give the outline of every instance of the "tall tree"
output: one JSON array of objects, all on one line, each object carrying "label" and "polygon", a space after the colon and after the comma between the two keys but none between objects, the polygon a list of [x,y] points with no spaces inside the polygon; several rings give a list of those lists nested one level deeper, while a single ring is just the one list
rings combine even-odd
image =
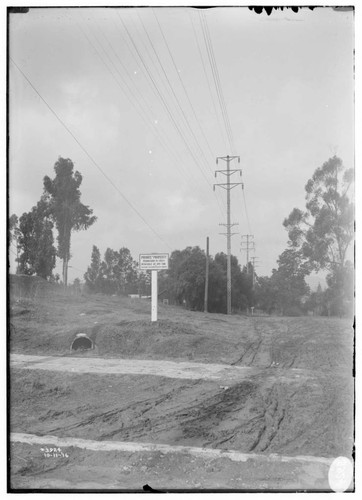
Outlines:
[{"label": "tall tree", "polygon": [[133,260],[130,250],[128,248],[122,247],[117,253],[118,260],[114,270],[115,272],[118,284],[118,289],[119,293],[125,294],[129,293],[133,293],[138,291],[138,283],[137,266],[137,262]]},{"label": "tall tree", "polygon": [[310,290],[304,278],[309,274],[309,266],[305,264],[298,251],[292,248],[288,248],[278,257],[278,268],[272,270],[272,277],[258,277],[255,289],[255,300],[256,306],[269,314],[276,311],[284,315],[292,315],[301,314],[303,307],[303,301],[308,298]]},{"label": "tall tree", "polygon": [[197,246],[195,247],[188,247],[181,251],[177,250],[172,253],[170,257],[170,267],[169,271],[170,287],[170,291],[176,303],[180,304],[185,303],[188,308],[202,310],[204,301],[205,269],[206,257],[205,252]]},{"label": "tall tree", "polygon": [[[290,247],[301,250],[301,254],[308,263],[311,270],[317,271],[324,269],[329,271],[329,278],[341,292],[345,290],[338,276],[348,272],[348,251],[354,237],[354,205],[347,196],[353,181],[353,169],[346,169],[340,158],[334,156],[324,163],[321,167],[316,169],[312,177],[305,186],[306,196],[306,211],[295,208],[283,223],[288,232]],[[339,297],[342,301],[348,299],[342,292]]]},{"label": "tall tree", "polygon": [[275,303],[282,314],[292,315],[299,311],[302,307],[302,300],[307,297],[310,291],[309,287],[304,279],[309,273],[309,266],[305,264],[299,252],[296,249],[288,248],[279,256],[277,269],[273,269],[271,278],[272,292],[275,299]]},{"label": "tall tree", "polygon": [[21,252],[19,259],[19,272],[31,275],[35,274],[47,280],[52,274],[56,261],[56,250],[53,244],[53,224],[49,217],[49,207],[46,198],[43,196],[36,206],[33,207],[31,211],[22,215],[19,221],[19,228],[18,245]]},{"label": "tall tree", "polygon": [[19,224],[19,220],[16,214],[12,214],[9,219],[8,233],[9,239],[9,244],[14,246],[16,249],[16,257],[17,267],[16,272],[18,275],[19,271],[19,243],[18,243],[20,235]]},{"label": "tall tree", "polygon": [[101,289],[102,293],[111,294],[115,294],[119,288],[117,272],[119,270],[116,268],[118,261],[118,253],[110,248],[107,248],[104,255],[104,259],[101,264],[101,276],[102,274]]},{"label": "tall tree", "polygon": [[81,203],[80,198],[81,194],[79,188],[82,182],[82,175],[77,171],[74,172],[74,166],[72,160],[59,157],[58,161],[54,165],[55,176],[53,180],[46,176],[44,178],[44,192],[49,195],[50,207],[50,214],[54,221],[58,232],[58,255],[63,261],[63,282],[66,287],[67,281],[68,263],[71,257],[70,252],[71,232],[87,229],[96,221],[96,217],[92,215],[93,210]]},{"label": "tall tree", "polygon": [[101,259],[100,252],[97,246],[93,245],[91,257],[91,263],[88,267],[86,273],[84,274],[84,278],[88,287],[91,292],[96,292],[98,287],[99,282],[101,278]]},{"label": "tall tree", "polygon": [[343,267],[346,259],[348,249],[354,237],[354,204],[348,199],[348,192],[353,180],[353,169],[345,170],[340,159],[334,156],[317,169],[305,186],[306,196],[306,211],[295,208],[283,223],[288,231],[290,244],[296,248],[301,248],[304,257],[306,257],[314,270],[326,269],[333,270],[337,267]]},{"label": "tall tree", "polygon": [[259,276],[256,282],[255,289],[255,303],[256,307],[269,314],[271,314],[277,307],[277,302],[275,294],[275,290],[272,282],[272,278],[267,276]]}]

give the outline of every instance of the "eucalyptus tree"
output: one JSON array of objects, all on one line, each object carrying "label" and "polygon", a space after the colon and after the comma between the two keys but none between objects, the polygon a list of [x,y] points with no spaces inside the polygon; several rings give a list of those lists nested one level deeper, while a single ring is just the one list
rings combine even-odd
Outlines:
[{"label": "eucalyptus tree", "polygon": [[334,156],[317,169],[305,186],[306,196],[306,211],[294,208],[288,218],[284,220],[283,224],[288,231],[290,245],[295,248],[300,248],[314,270],[327,269],[333,271],[336,267],[343,267],[345,263],[348,249],[354,237],[354,205],[347,195],[353,181],[353,170],[344,168],[342,162],[338,157]]},{"label": "eucalyptus tree", "polygon": [[341,287],[341,279],[337,278],[346,274],[351,275],[350,271],[351,263],[348,253],[354,238],[354,203],[350,200],[349,192],[353,183],[353,169],[346,169],[340,158],[333,156],[320,167],[316,169],[311,179],[309,179],[305,187],[306,195],[306,211],[294,208],[289,217],[284,220],[283,225],[287,229],[289,237],[289,246],[294,249],[299,250],[301,255],[309,266],[310,271],[326,270],[329,272],[327,282],[331,288],[334,288],[336,293],[342,301],[346,299],[345,292]]},{"label": "eucalyptus tree", "polygon": [[74,163],[69,159],[65,159],[60,156],[54,166],[55,175],[54,180],[45,175],[43,182],[44,184],[44,192],[48,195],[49,199],[50,215],[54,222],[58,232],[58,248],[57,252],[59,257],[63,260],[63,269],[62,274],[64,286],[68,285],[67,284],[68,264],[71,257],[70,251],[71,243],[71,235],[72,231],[78,231],[87,229],[96,221],[96,217],[92,215],[94,211],[80,202],[81,193],[79,189],[82,182],[82,176],[78,171],[74,171]]},{"label": "eucalyptus tree", "polygon": [[51,275],[56,263],[56,250],[54,246],[53,231],[53,223],[50,218],[49,213],[49,207],[47,199],[44,195],[34,208],[31,211],[23,214],[19,220],[17,236],[17,244],[19,249],[20,255],[18,259],[20,273],[31,275],[35,274],[47,280]]}]

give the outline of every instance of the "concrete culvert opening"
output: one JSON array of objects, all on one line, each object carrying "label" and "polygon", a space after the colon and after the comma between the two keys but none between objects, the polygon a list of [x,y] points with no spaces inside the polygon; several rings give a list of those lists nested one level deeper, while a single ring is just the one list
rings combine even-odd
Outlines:
[{"label": "concrete culvert opening", "polygon": [[81,350],[79,351],[94,349],[93,341],[85,334],[84,333],[81,333],[77,334],[71,345],[70,350],[70,351],[74,351]]}]

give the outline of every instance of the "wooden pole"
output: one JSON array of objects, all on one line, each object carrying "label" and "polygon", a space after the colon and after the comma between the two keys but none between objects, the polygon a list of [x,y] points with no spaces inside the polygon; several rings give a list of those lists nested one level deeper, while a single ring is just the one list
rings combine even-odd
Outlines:
[{"label": "wooden pole", "polygon": [[204,313],[208,312],[208,292],[209,272],[209,237],[207,237],[206,244],[206,268],[205,285],[204,304]]},{"label": "wooden pole", "polygon": [[151,320],[152,322],[157,321],[157,317],[158,295],[158,271],[156,270],[152,270],[151,273],[152,273],[151,290]]}]

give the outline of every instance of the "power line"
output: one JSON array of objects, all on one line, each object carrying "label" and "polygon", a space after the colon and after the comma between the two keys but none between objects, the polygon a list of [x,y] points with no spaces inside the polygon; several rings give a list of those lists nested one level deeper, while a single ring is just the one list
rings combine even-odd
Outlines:
[{"label": "power line", "polygon": [[249,233],[252,233],[248,213],[246,201],[244,188],[242,189],[243,195],[244,207],[247,221],[248,229]]},{"label": "power line", "polygon": [[[146,112],[145,108],[147,108],[148,112],[152,114],[152,110],[143,97],[141,93],[137,94],[133,91],[137,89],[136,85],[132,89],[114,63],[98,38],[94,35],[99,45],[110,61],[115,69],[121,80],[133,98],[131,98],[127,95],[115,76],[113,72],[104,60],[98,50],[92,43],[88,36],[83,32],[91,45],[95,50],[97,54],[110,72],[117,84],[125,94],[126,97],[136,110],[147,126],[157,137],[161,145],[170,156],[175,155],[175,153],[170,150],[167,144],[160,136],[157,129],[152,128],[148,120],[150,119]],[[125,74],[131,79],[129,73],[111,44],[105,34],[98,28],[106,40],[111,49],[121,66]],[[180,161],[180,159],[175,156],[176,161]],[[141,109],[137,109],[136,102]]]},{"label": "power line", "polygon": [[[172,122],[197,166],[207,183],[210,184],[204,172],[190,147],[190,146],[182,130],[178,125],[172,111],[168,105],[167,102],[160,92],[156,84],[153,76],[149,67],[142,56],[129,30],[118,13],[117,14],[119,19],[122,24],[124,29],[128,36],[125,40],[128,47],[133,58],[135,58],[134,53],[135,53],[140,61],[151,84],[151,88],[156,96],[159,98],[168,116]],[[219,209],[222,215],[224,215],[222,207],[218,198],[216,196],[216,200],[219,206]],[[164,69],[162,63],[159,59],[157,53],[155,52],[159,62],[167,78],[167,73]],[[172,88],[171,81],[168,85]],[[149,36],[148,36],[150,42],[153,43]],[[129,39],[132,45],[128,43],[128,38]],[[181,105],[178,107],[183,111]],[[199,144],[195,136],[195,141]],[[152,64],[154,62],[150,59]],[[192,131],[191,126],[190,129]]]},{"label": "power line", "polygon": [[219,74],[215,57],[211,38],[209,32],[205,16],[204,15],[204,20],[206,31],[206,35],[210,50],[211,58],[216,79],[216,83],[223,116],[224,118],[226,129],[232,152],[234,151],[234,146],[231,128],[228,115],[227,110],[222,91]]},{"label": "power line", "polygon": [[[174,68],[182,87],[196,122],[201,133],[208,147],[210,154],[213,155],[209,142],[201,126],[196,113],[193,105],[191,101],[188,93],[176,64],[175,59],[172,53],[163,30],[158,18],[154,9],[151,9],[157,22],[163,40],[166,47]],[[208,165],[206,157],[198,141],[197,142],[198,146],[201,152],[208,167],[212,171],[210,166]],[[219,206],[222,213],[224,211],[224,207],[221,208],[219,199],[216,197]],[[195,136],[191,128],[188,119],[187,122],[191,130],[194,137]],[[182,108],[181,109],[184,115]]]},{"label": "power line", "polygon": [[213,155],[209,142],[201,126],[196,113],[193,105],[191,101],[188,93],[176,64],[174,57],[171,51],[163,30],[154,9],[152,11],[156,20],[164,42],[167,49],[175,70],[177,76],[182,86],[184,92],[194,116],[195,120],[198,125],[200,131],[208,147],[210,154]]},{"label": "power line", "polygon": [[[133,80],[130,75],[116,51],[106,35],[102,31],[98,25],[98,29],[103,36],[107,42],[111,50],[120,64],[123,70],[123,73],[127,74],[131,81]],[[188,178],[188,173],[185,171],[182,160],[180,158],[179,154],[175,155],[175,153],[171,151],[171,156],[173,155],[178,163],[177,163],[181,168],[185,174],[187,183],[195,193],[199,196],[200,192],[196,192],[194,184],[191,183]],[[102,45],[99,39],[96,37],[98,43],[106,54],[108,58],[111,62],[120,76],[123,82],[125,81],[123,77],[106,51]],[[170,151],[166,151],[170,148],[168,146],[159,135],[159,127],[157,127],[156,134],[161,144],[164,148],[167,153],[170,154]],[[140,96],[143,102],[148,109],[149,112],[154,114],[152,110],[143,97],[141,92]],[[147,114],[143,108],[142,110],[146,116],[146,119],[141,115],[147,126],[151,128],[147,120]],[[132,48],[129,44],[127,40],[122,36],[123,40],[125,41],[129,49],[133,58]],[[196,183],[197,183],[203,188],[200,184],[198,179],[193,175],[193,171],[191,171],[191,176]],[[219,210],[223,216],[222,206],[220,206],[220,202],[217,198],[216,200],[219,206]],[[117,84],[119,85],[119,83],[115,77],[112,71],[110,72],[115,79]],[[101,57],[103,63],[105,63],[102,57],[96,49],[97,54]],[[142,106],[136,96],[135,98],[140,106]],[[128,90],[130,90],[129,85],[125,82],[127,86]],[[137,49],[135,43],[133,50]],[[133,89],[137,89],[136,85],[134,85]],[[133,104],[133,100],[129,99],[132,104]],[[161,61],[159,61],[159,64],[162,65]],[[170,88],[172,86],[169,81]],[[139,53],[136,52],[139,57]],[[179,109],[182,109],[181,105]],[[151,132],[154,132],[153,128]],[[123,22],[121,23],[125,26]],[[88,37],[86,38],[90,41]],[[109,69],[107,65],[105,66]],[[164,71],[165,75],[167,73]],[[126,95],[127,99],[129,97]],[[201,167],[200,169],[203,173]],[[133,94],[132,89],[131,92]],[[178,158],[175,157],[178,156]]]},{"label": "power line", "polygon": [[[89,43],[109,72],[126,97],[134,107],[145,123],[148,128],[156,135],[161,145],[168,154],[176,159],[176,166],[179,165],[185,174],[186,183],[190,186],[192,191],[198,196],[201,194],[195,190],[195,185],[200,179],[195,178],[191,170],[191,177],[193,178],[194,182],[190,182],[188,173],[185,170],[181,159],[178,153],[173,152],[168,145],[160,135],[160,127],[152,128],[148,120],[147,111],[154,116],[154,113],[143,96],[141,92],[139,92],[136,85],[130,86],[125,79],[124,75],[127,75],[132,83],[132,77],[108,38],[96,23],[98,30],[106,41],[111,51],[106,50],[98,37],[93,33],[95,39],[105,55],[110,62],[123,83],[126,87],[132,97],[131,99],[122,87],[110,65],[104,59],[102,55],[87,34],[77,22],[78,26]],[[112,52],[123,70],[121,73],[112,59],[110,55]],[[220,212],[223,213],[218,198],[217,201],[219,205]],[[129,43],[122,36],[129,48]],[[138,91],[139,99],[135,92]],[[141,108],[137,109],[136,103]],[[139,101],[142,100],[143,104]],[[113,17],[112,20],[115,22]]]},{"label": "power line", "polygon": [[[218,112],[217,111],[214,96],[212,92],[211,87],[204,60],[199,41],[197,35],[192,16],[191,17],[191,21],[193,30],[197,45],[203,69],[208,87],[210,94],[215,114],[220,131],[222,136],[224,140],[225,141],[224,132],[224,130],[221,125]],[[225,142],[225,146],[226,146],[226,142]]]},{"label": "power line", "polygon": [[[97,42],[112,64],[120,78],[123,84],[131,95],[131,99],[127,94],[116,77],[113,71],[106,61],[104,60],[102,55],[82,28],[83,27],[79,26],[83,34],[111,75],[126,97],[133,106],[146,125],[156,136],[161,145],[167,154],[174,157],[176,161],[180,165],[182,170],[184,170],[181,159],[171,149],[159,134],[159,127],[155,128],[151,127],[149,120],[152,121],[147,114],[145,108],[147,108],[148,112],[153,114],[152,110],[143,97],[141,93],[137,94],[133,91],[137,89],[136,85],[132,89],[114,63],[98,38],[94,35]],[[129,73],[111,44],[105,35],[102,33],[112,50],[120,64],[124,72],[131,79]],[[194,190],[194,185],[189,182],[187,174],[185,178],[189,186]],[[138,104],[140,109],[136,108]]]},{"label": "power line", "polygon": [[77,138],[64,122],[42,96],[29,79],[26,75],[16,63],[11,56],[9,58],[31,87],[34,91],[36,93],[59,122],[71,136],[86,155],[95,166],[108,181],[128,205],[138,216],[160,241],[167,245],[170,250],[171,248],[163,239],[152,227],[141,214],[113,182],[111,179],[104,171],[80,142]]},{"label": "power line", "polygon": [[[167,74],[154,46],[154,45],[142,20],[138,14],[139,18],[153,51],[160,66],[167,82],[170,90],[175,100],[187,126],[201,154],[204,158],[207,165],[207,160],[197,138],[196,137],[194,131],[193,131],[188,118],[185,113],[175,92]],[[162,31],[161,32],[163,35]]]},{"label": "power line", "polygon": [[178,125],[168,105],[157,86],[153,77],[148,67],[138,49],[134,41],[132,36],[124,22],[117,12],[119,18],[142,64],[149,78],[156,93],[160,99],[166,111],[174,126],[178,132],[195,163],[199,169],[207,183],[211,185],[193,152],[190,147],[182,131]]},{"label": "power line", "polygon": [[[183,109],[181,105],[178,97],[175,92],[167,74],[154,46],[154,45],[142,20],[140,16],[138,15],[139,18],[148,40],[165,77],[169,87],[176,102],[180,111],[189,130],[205,162],[206,166],[209,166],[206,157],[202,148],[192,128],[190,122]],[[188,98],[188,95],[178,71],[177,67],[167,42],[160,24],[157,17],[155,13],[154,14],[164,41],[167,48],[177,74],[180,80],[187,98]],[[222,206],[221,208],[218,198],[217,200],[221,212],[222,214]],[[189,99],[189,102],[193,110],[192,104]],[[196,117],[195,111],[193,109],[195,117]]]},{"label": "power line", "polygon": [[201,11],[200,16],[201,24],[203,32],[205,44],[207,48],[208,55],[217,94],[224,121],[225,127],[230,145],[232,153],[234,153],[234,144],[231,127],[223,94],[218,70],[212,42],[209,31],[205,15]]}]

